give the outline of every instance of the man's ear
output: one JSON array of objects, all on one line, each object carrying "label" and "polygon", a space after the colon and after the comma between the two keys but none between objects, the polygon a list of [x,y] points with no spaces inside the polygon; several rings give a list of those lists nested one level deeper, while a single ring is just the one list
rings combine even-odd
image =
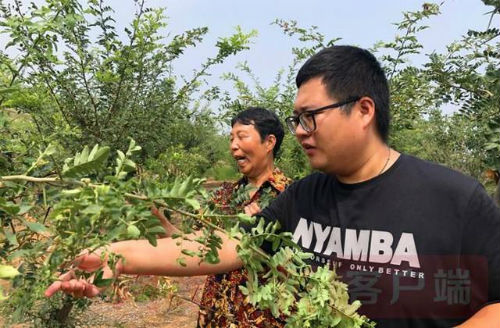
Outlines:
[{"label": "man's ear", "polygon": [[275,135],[271,134],[265,138],[265,140],[266,150],[272,152],[276,144],[277,139],[276,139]]},{"label": "man's ear", "polygon": [[358,102],[358,114],[362,121],[363,127],[368,127],[371,123],[375,121],[375,104],[373,100],[369,97],[362,97]]}]

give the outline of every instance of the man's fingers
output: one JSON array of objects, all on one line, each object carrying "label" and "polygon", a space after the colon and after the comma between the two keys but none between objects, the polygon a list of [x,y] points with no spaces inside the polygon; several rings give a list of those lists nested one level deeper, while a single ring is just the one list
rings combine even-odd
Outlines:
[{"label": "man's fingers", "polygon": [[95,285],[91,284],[87,284],[87,285],[84,292],[84,296],[87,297],[93,297],[97,296],[100,292],[100,291]]},{"label": "man's fingers", "polygon": [[252,216],[260,212],[260,208],[257,203],[254,202],[244,207],[245,214]]},{"label": "man's fingers", "polygon": [[53,283],[46,289],[45,294],[46,297],[50,297],[60,290],[62,282],[61,281],[57,281]]},{"label": "man's fingers", "polygon": [[46,297],[50,297],[60,290],[62,289],[62,284],[71,280],[75,278],[75,274],[73,270],[69,271],[59,276],[59,281],[57,281],[53,283],[46,289],[45,293],[44,293]]},{"label": "man's fingers", "polygon": [[91,284],[84,280],[79,280],[74,279],[67,281],[57,281],[52,284],[45,292],[45,296],[49,297],[53,296],[56,292],[61,291],[67,294],[71,294],[75,297],[93,297],[97,296],[100,292],[98,288],[95,285]]},{"label": "man's fingers", "polygon": [[[49,286],[44,293],[46,297],[50,297],[59,291],[72,295],[75,297],[94,297],[99,294],[99,290],[97,287],[83,279],[77,279],[74,269],[60,275],[59,280]],[[88,272],[92,272],[102,267],[103,263],[98,254],[94,253],[85,253],[75,258],[74,264],[80,269]],[[112,271],[108,268],[104,266],[105,275],[112,277]]]},{"label": "man's fingers", "polygon": [[61,283],[61,287],[60,289],[65,292],[67,292],[71,290],[71,282],[73,281],[69,280],[71,281],[64,281]]},{"label": "man's fingers", "polygon": [[87,253],[76,258],[74,262],[74,263],[78,268],[87,272],[92,272],[97,270],[102,267],[103,263],[104,264],[100,257],[100,254],[96,253]]},{"label": "man's fingers", "polygon": [[65,273],[60,275],[59,278],[60,281],[68,281],[72,279],[75,279],[76,277],[74,270],[71,270]]},{"label": "man's fingers", "polygon": [[83,280],[81,280],[77,282],[79,283],[75,283],[73,291],[73,293],[72,293],[74,297],[79,298],[83,297],[85,294],[85,290],[87,289],[87,285],[89,285]]},{"label": "man's fingers", "polygon": [[74,294],[74,295],[79,293],[83,295],[83,293],[86,289],[88,284],[89,286],[90,284],[84,280],[79,280],[73,279],[69,281],[62,282],[61,287],[60,289],[66,293],[70,294]]}]

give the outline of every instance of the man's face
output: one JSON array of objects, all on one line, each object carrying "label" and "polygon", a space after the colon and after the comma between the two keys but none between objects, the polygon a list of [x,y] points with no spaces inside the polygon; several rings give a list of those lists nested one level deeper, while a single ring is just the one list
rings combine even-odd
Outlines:
[{"label": "man's face", "polygon": [[[328,110],[315,115],[316,126],[316,130],[308,134],[299,124],[296,130],[296,136],[309,159],[312,168],[331,174],[348,174],[352,166],[352,161],[358,153],[363,142],[364,135],[361,120],[355,109],[356,102],[349,116],[340,108]],[[326,87],[322,82],[322,78],[312,78],[300,86],[296,95],[294,115],[297,115],[308,110],[312,110],[341,101],[346,99],[334,99],[328,95]]]}]

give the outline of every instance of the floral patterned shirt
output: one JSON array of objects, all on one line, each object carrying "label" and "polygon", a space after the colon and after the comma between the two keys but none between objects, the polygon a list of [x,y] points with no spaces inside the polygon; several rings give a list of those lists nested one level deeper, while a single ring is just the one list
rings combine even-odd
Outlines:
[{"label": "floral patterned shirt", "polygon": [[[208,276],[205,285],[202,297],[198,321],[198,328],[227,328],[240,327],[244,328],[251,327],[284,327],[285,321],[281,318],[274,318],[269,310],[262,311],[249,304],[244,294],[240,291],[239,286],[246,283],[246,273],[244,269],[239,269],[227,273]],[[275,168],[268,180],[250,197],[247,191],[248,180],[244,177],[235,183],[225,183],[215,191],[213,199],[215,205],[228,214],[243,212],[245,206],[255,201],[259,204],[261,208],[267,206],[266,202],[278,196],[291,182],[279,169]]]}]

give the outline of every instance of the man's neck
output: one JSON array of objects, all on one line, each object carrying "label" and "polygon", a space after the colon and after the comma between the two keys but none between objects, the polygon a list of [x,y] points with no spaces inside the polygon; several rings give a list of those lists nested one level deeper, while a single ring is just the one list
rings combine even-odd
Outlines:
[{"label": "man's neck", "polygon": [[364,155],[360,156],[358,162],[354,164],[352,169],[343,174],[336,174],[337,179],[342,183],[351,184],[357,183],[369,180],[378,176],[388,170],[396,161],[399,157],[400,154],[384,143],[381,142],[374,145],[370,148],[366,150]]}]

